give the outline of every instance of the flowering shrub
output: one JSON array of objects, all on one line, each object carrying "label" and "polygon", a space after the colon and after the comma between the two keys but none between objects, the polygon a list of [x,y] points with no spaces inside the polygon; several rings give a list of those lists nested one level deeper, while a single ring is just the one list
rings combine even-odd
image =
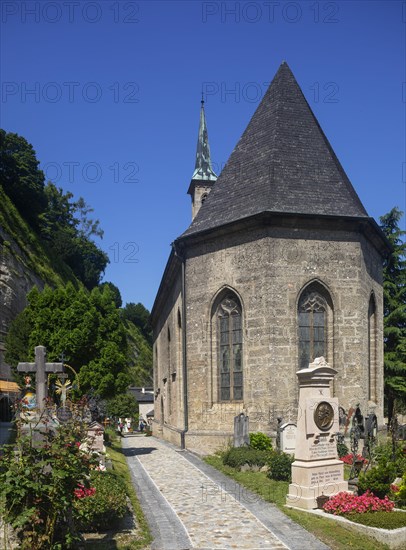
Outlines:
[{"label": "flowering shrub", "polygon": [[[89,490],[89,476],[92,469],[98,464],[98,460],[89,452],[85,452],[79,449],[77,442],[85,438],[87,433],[85,425],[73,421],[53,429],[40,431],[32,427],[28,435],[19,435],[15,444],[3,447],[0,459],[0,515],[14,528],[18,530],[22,550],[41,550],[54,547],[55,538],[64,541],[66,547],[72,544],[77,534],[72,518],[73,507],[78,495],[76,491],[84,492]],[[21,419],[18,424],[21,430],[23,426]]]},{"label": "flowering shrub", "polygon": [[[100,530],[117,523],[117,521],[124,517],[128,509],[127,507],[126,488],[124,482],[111,471],[104,472],[92,471],[90,477],[92,488],[87,490],[87,494],[75,500],[73,511],[73,516],[75,521],[81,530],[90,531]],[[92,494],[88,492],[93,490]],[[96,497],[93,496],[97,493]]]},{"label": "flowering shrub", "polygon": [[[353,453],[352,455],[351,453],[338,458],[346,464],[352,466],[353,462]],[[363,465],[364,464],[369,461],[366,459],[359,454],[356,455],[356,460],[358,461],[362,461]]]},{"label": "flowering shrub", "polygon": [[79,499],[95,495],[96,491],[95,487],[86,488],[83,484],[78,484],[78,488],[75,489],[74,492],[75,497]]},{"label": "flowering shrub", "polygon": [[394,506],[394,502],[390,501],[387,496],[383,499],[374,496],[371,492],[367,491],[362,496],[357,496],[351,493],[341,492],[330,498],[323,508],[327,512],[336,515],[342,515],[380,511],[389,512],[393,510]]}]

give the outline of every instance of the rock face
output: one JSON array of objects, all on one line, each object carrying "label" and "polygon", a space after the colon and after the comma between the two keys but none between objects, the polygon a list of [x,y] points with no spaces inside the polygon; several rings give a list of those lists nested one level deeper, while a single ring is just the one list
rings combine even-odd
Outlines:
[{"label": "rock face", "polygon": [[10,369],[4,362],[4,341],[9,327],[13,319],[24,309],[27,304],[27,293],[35,286],[41,289],[44,287],[44,281],[39,278],[38,275],[26,266],[24,254],[12,238],[0,227],[0,378],[10,378]]}]

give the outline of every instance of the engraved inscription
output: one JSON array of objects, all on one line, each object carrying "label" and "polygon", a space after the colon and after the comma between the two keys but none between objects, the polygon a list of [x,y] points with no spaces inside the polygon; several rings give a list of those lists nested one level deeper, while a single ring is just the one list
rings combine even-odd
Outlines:
[{"label": "engraved inscription", "polygon": [[332,442],[325,438],[321,438],[320,440],[316,440],[311,444],[310,449],[310,459],[317,459],[336,458],[336,445],[334,440]]}]

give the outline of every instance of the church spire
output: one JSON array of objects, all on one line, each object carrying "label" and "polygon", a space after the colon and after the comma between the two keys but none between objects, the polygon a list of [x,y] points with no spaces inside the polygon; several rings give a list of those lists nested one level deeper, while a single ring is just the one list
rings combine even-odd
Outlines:
[{"label": "church spire", "polygon": [[192,219],[194,219],[208,195],[217,178],[217,176],[212,168],[206,120],[205,115],[203,94],[202,94],[199,129],[196,153],[195,167],[190,185],[188,191],[192,199]]},{"label": "church spire", "polygon": [[191,180],[201,180],[216,181],[218,176],[213,172],[211,161],[207,127],[205,115],[203,94],[202,94],[199,129],[196,156],[195,169]]}]

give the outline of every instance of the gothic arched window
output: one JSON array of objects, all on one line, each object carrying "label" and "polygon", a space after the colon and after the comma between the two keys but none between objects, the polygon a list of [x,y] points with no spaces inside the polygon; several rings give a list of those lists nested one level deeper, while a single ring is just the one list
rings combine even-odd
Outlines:
[{"label": "gothic arched window", "polygon": [[331,302],[327,296],[326,291],[322,290],[321,285],[316,284],[312,284],[304,290],[299,300],[298,311],[299,345],[299,369],[306,368],[313,362],[315,358],[323,356],[327,359],[328,353],[328,314]]},{"label": "gothic arched window", "polygon": [[372,401],[376,401],[376,391],[377,375],[376,371],[377,367],[377,354],[376,319],[376,305],[374,295],[371,293],[368,310],[368,399]]},{"label": "gothic arched window", "polygon": [[219,304],[217,310],[217,330],[218,352],[219,380],[219,395],[220,401],[234,401],[243,399],[243,368],[242,353],[243,349],[242,336],[242,323],[241,306],[238,299],[235,295],[229,294]]}]

